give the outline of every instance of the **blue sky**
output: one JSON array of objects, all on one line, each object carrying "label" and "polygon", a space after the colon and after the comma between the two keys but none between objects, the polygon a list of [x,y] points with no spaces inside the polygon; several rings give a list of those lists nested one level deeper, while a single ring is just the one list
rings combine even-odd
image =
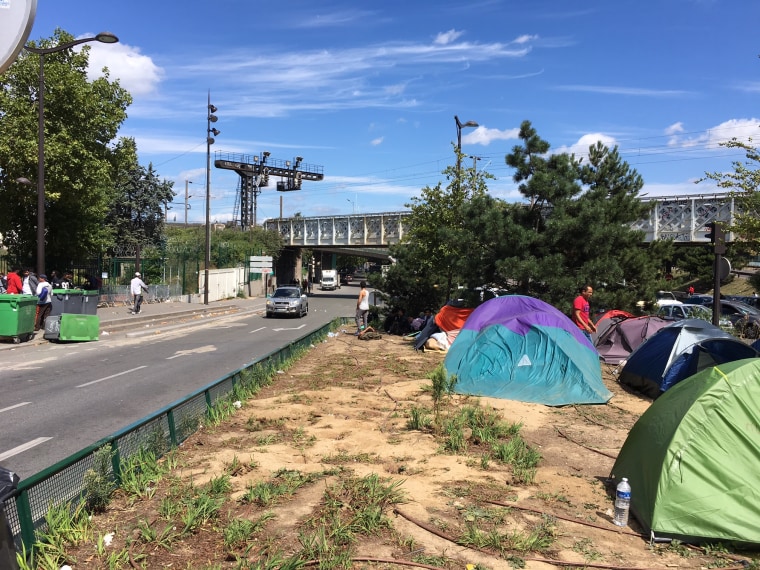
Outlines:
[{"label": "blue sky", "polygon": [[527,118],[555,151],[569,150],[582,157],[596,140],[618,147],[622,155],[643,177],[649,197],[715,192],[710,183],[693,184],[707,171],[725,171],[743,155],[718,146],[730,138],[760,140],[760,45],[757,40],[760,5],[756,0],[594,0],[580,4],[561,1],[458,0],[361,2],[357,0],[256,2],[250,0],[182,1],[39,0],[30,40],[51,36],[57,26],[78,37],[109,30],[121,39],[117,45],[90,44],[92,73],[106,65],[135,98],[120,134],[136,138],[142,165],[152,162],[162,178],[174,181],[177,198],[168,220],[183,221],[185,180],[190,180],[189,221],[204,220],[206,107],[209,88],[221,132],[212,148],[211,219],[221,221],[234,217],[238,175],[213,167],[213,151],[258,154],[266,150],[282,161],[301,155],[306,163],[324,167],[325,180],[304,183],[301,192],[276,192],[273,180],[258,198],[257,222],[270,217],[285,216],[298,212],[305,216],[398,211],[425,187],[445,181],[441,172],[454,162],[455,116],[481,126],[462,130],[462,150],[474,162],[497,177],[488,184],[492,194],[512,202],[521,199],[503,158],[516,143],[519,124]]}]

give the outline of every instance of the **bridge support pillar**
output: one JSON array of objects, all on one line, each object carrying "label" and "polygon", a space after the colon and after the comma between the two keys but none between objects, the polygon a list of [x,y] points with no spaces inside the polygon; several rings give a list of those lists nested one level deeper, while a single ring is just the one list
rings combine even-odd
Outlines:
[{"label": "bridge support pillar", "polygon": [[277,285],[287,285],[292,283],[297,280],[300,283],[302,272],[302,250],[299,248],[284,248],[276,263]]}]

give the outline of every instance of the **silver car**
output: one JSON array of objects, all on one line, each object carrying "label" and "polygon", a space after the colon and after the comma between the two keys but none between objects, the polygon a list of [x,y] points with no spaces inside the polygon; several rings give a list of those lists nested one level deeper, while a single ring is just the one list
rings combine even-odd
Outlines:
[{"label": "silver car", "polygon": [[272,317],[276,315],[298,316],[300,318],[304,316],[308,313],[308,297],[299,286],[283,286],[277,288],[271,297],[266,300],[266,317]]},{"label": "silver car", "polygon": [[712,311],[703,305],[697,304],[680,304],[676,305],[668,305],[660,307],[656,314],[660,317],[678,320],[696,318],[711,322],[712,318]]}]

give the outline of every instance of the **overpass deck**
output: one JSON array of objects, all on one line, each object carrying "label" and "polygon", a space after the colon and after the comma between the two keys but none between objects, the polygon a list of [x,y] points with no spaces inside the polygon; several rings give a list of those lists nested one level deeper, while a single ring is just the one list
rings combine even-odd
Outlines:
[{"label": "overpass deck", "polygon": [[[349,248],[372,247],[386,247],[400,242],[408,229],[410,211],[375,213],[312,217],[303,217],[266,220],[265,228],[279,232],[288,247],[336,247]],[[706,225],[714,221],[732,224],[736,208],[734,198],[727,194],[698,195],[657,198],[642,197],[643,202],[652,203],[652,209],[648,218],[634,222],[630,227],[644,232],[644,241],[649,242],[659,239],[669,239],[681,243],[708,243]],[[727,242],[734,238],[731,233],[726,233]]]}]

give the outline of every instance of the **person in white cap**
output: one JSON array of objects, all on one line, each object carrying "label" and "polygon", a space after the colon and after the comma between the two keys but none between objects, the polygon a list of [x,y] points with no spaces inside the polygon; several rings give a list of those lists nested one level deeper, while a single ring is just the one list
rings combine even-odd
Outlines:
[{"label": "person in white cap", "polygon": [[139,314],[141,310],[141,306],[143,299],[143,291],[147,292],[148,290],[147,285],[142,281],[140,272],[136,272],[134,277],[131,281],[130,286],[130,290],[133,297],[134,304],[133,307],[132,314]]}]

